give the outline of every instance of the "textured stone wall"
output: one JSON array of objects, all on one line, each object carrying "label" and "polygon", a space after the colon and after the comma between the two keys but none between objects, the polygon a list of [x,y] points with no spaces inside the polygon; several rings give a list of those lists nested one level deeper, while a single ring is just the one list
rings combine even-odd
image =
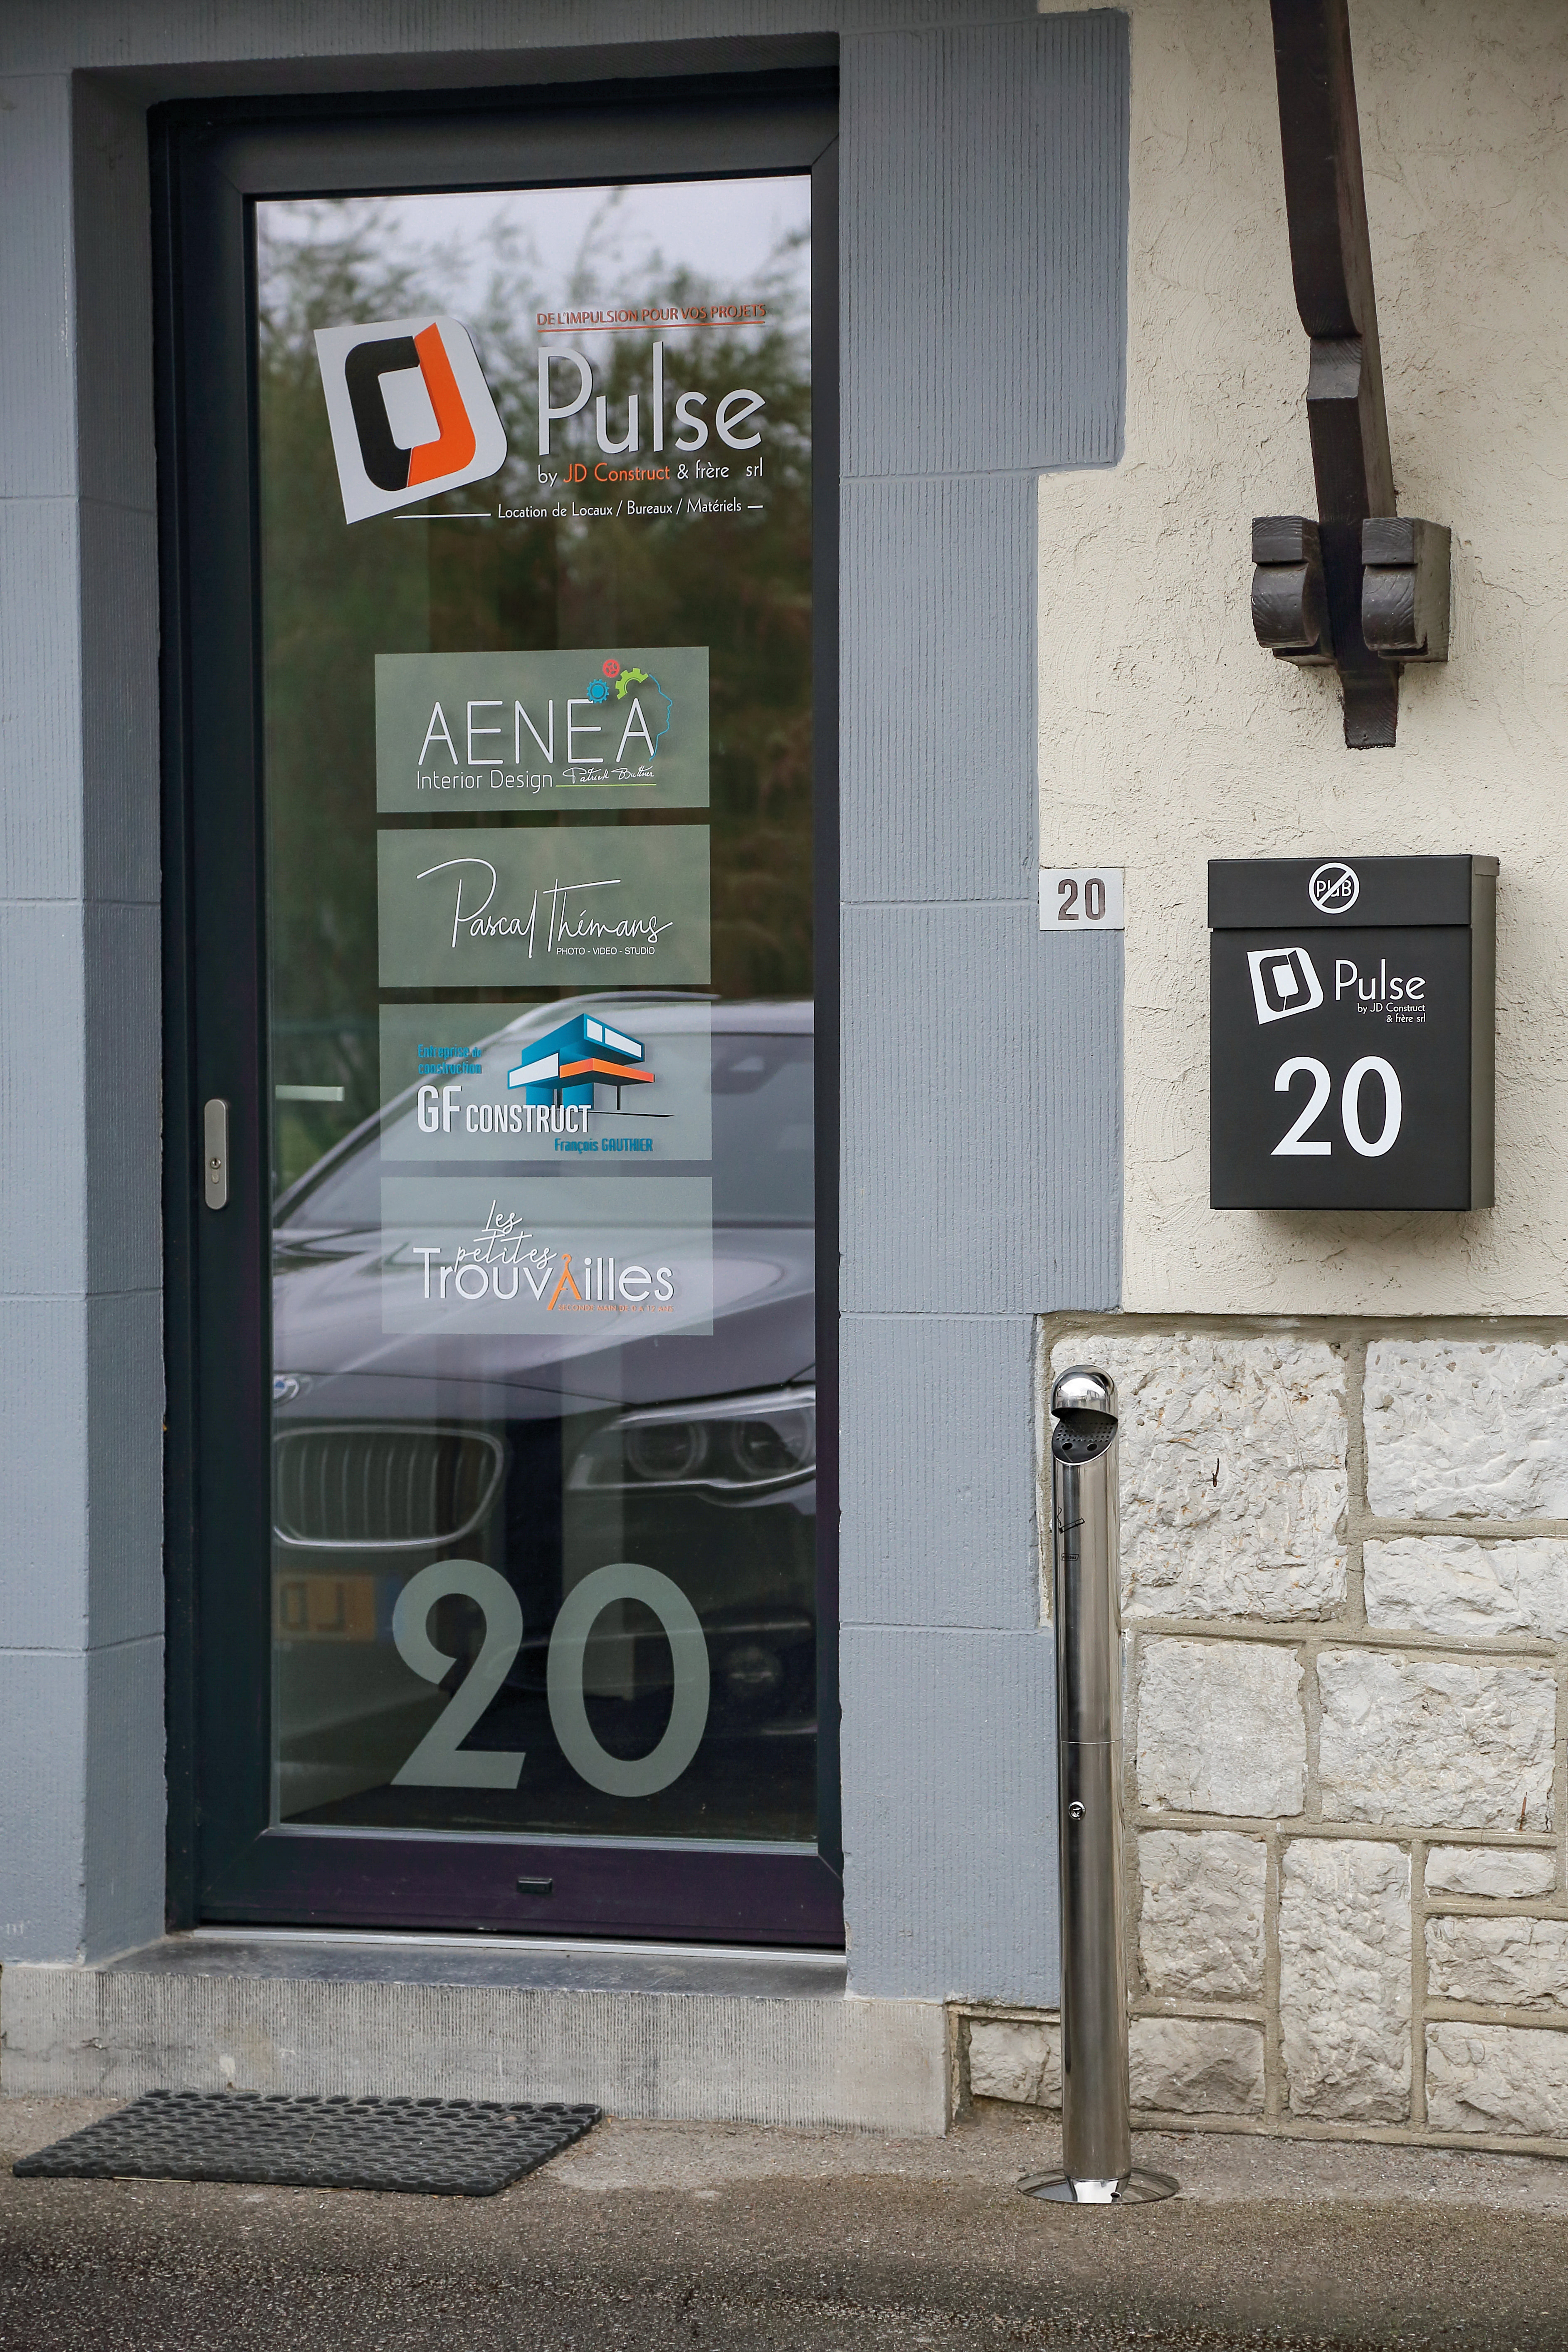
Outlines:
[{"label": "textured stone wall", "polygon": [[[1041,1390],[1066,1362],[1091,1360],[1110,1370],[1121,1391],[1126,1722],[1126,1846],[1132,2095],[1143,2112],[1265,2129],[1568,2144],[1568,1910],[1563,1868],[1568,1634],[1568,1335],[1501,1323],[1415,1333],[1366,1323],[1158,1323],[1133,1317],[1116,1326],[1057,1321],[1043,1328]],[[972,2095],[1059,2104],[1059,2046],[1050,2017],[973,2011],[966,2023]]]}]

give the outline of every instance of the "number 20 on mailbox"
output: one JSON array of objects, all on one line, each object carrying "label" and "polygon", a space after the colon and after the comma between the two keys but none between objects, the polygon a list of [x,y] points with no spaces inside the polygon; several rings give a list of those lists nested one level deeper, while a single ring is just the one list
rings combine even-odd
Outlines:
[{"label": "number 20 on mailbox", "polygon": [[1492,1205],[1496,859],[1456,856],[1420,857],[1330,857],[1210,861],[1208,889],[1211,940],[1211,1205],[1216,1209],[1462,1210]]}]

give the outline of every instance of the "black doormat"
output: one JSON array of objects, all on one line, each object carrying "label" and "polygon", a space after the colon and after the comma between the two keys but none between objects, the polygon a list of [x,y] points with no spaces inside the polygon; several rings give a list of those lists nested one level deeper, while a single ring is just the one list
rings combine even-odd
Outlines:
[{"label": "black doormat", "polygon": [[493,2195],[552,2158],[588,2131],[603,2112],[595,2106],[440,2099],[319,2097],[235,2093],[200,2094],[153,2090],[117,2113],[14,2163],[16,2176],[94,2179],[132,2177],[476,2196]]}]

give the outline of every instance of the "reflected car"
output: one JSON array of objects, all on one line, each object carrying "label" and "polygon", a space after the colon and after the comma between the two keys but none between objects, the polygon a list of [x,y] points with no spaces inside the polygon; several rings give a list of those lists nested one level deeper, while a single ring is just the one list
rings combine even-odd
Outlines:
[{"label": "reflected car", "polygon": [[[556,1333],[384,1331],[382,1179],[409,1173],[420,1088],[411,1084],[279,1198],[274,1213],[274,1600],[277,1818],[301,1822],[527,1828],[531,1831],[812,1839],[816,1802],[816,1352],[812,1007],[801,1003],[713,1004],[648,991],[539,1006],[495,1034],[524,1068],[538,1040],[581,1015],[650,1036],[710,1026],[714,1276],[711,1335],[588,1316]],[[637,1803],[584,1786],[550,1735],[549,1641],[563,1600],[597,1568],[636,1561],[678,1585],[701,1624],[710,1674],[706,1729],[697,1759],[675,1787]],[[473,1560],[502,1577],[521,1608],[522,1628],[466,1751],[528,1755],[527,1781],[509,1790],[400,1785],[397,1773],[492,1637],[482,1611],[459,1593],[437,1601],[428,1616],[437,1650],[458,1662],[439,1687],[421,1683],[394,1625],[399,1595],[423,1569],[441,1560]],[[671,1716],[672,1648],[653,1611],[628,1598],[601,1611],[582,1659],[583,1694],[595,1737],[609,1757],[646,1755]],[[518,1164],[491,1160],[463,1171],[517,1174]]]}]

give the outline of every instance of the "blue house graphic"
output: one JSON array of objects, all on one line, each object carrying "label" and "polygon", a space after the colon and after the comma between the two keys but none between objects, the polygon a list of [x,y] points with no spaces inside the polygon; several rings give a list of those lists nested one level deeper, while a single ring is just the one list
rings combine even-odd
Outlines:
[{"label": "blue house graphic", "polygon": [[508,1089],[523,1088],[528,1105],[595,1107],[596,1087],[614,1087],[618,1110],[624,1086],[654,1082],[654,1073],[646,1066],[646,1045],[590,1015],[579,1015],[527,1046],[518,1066],[507,1074]]}]

